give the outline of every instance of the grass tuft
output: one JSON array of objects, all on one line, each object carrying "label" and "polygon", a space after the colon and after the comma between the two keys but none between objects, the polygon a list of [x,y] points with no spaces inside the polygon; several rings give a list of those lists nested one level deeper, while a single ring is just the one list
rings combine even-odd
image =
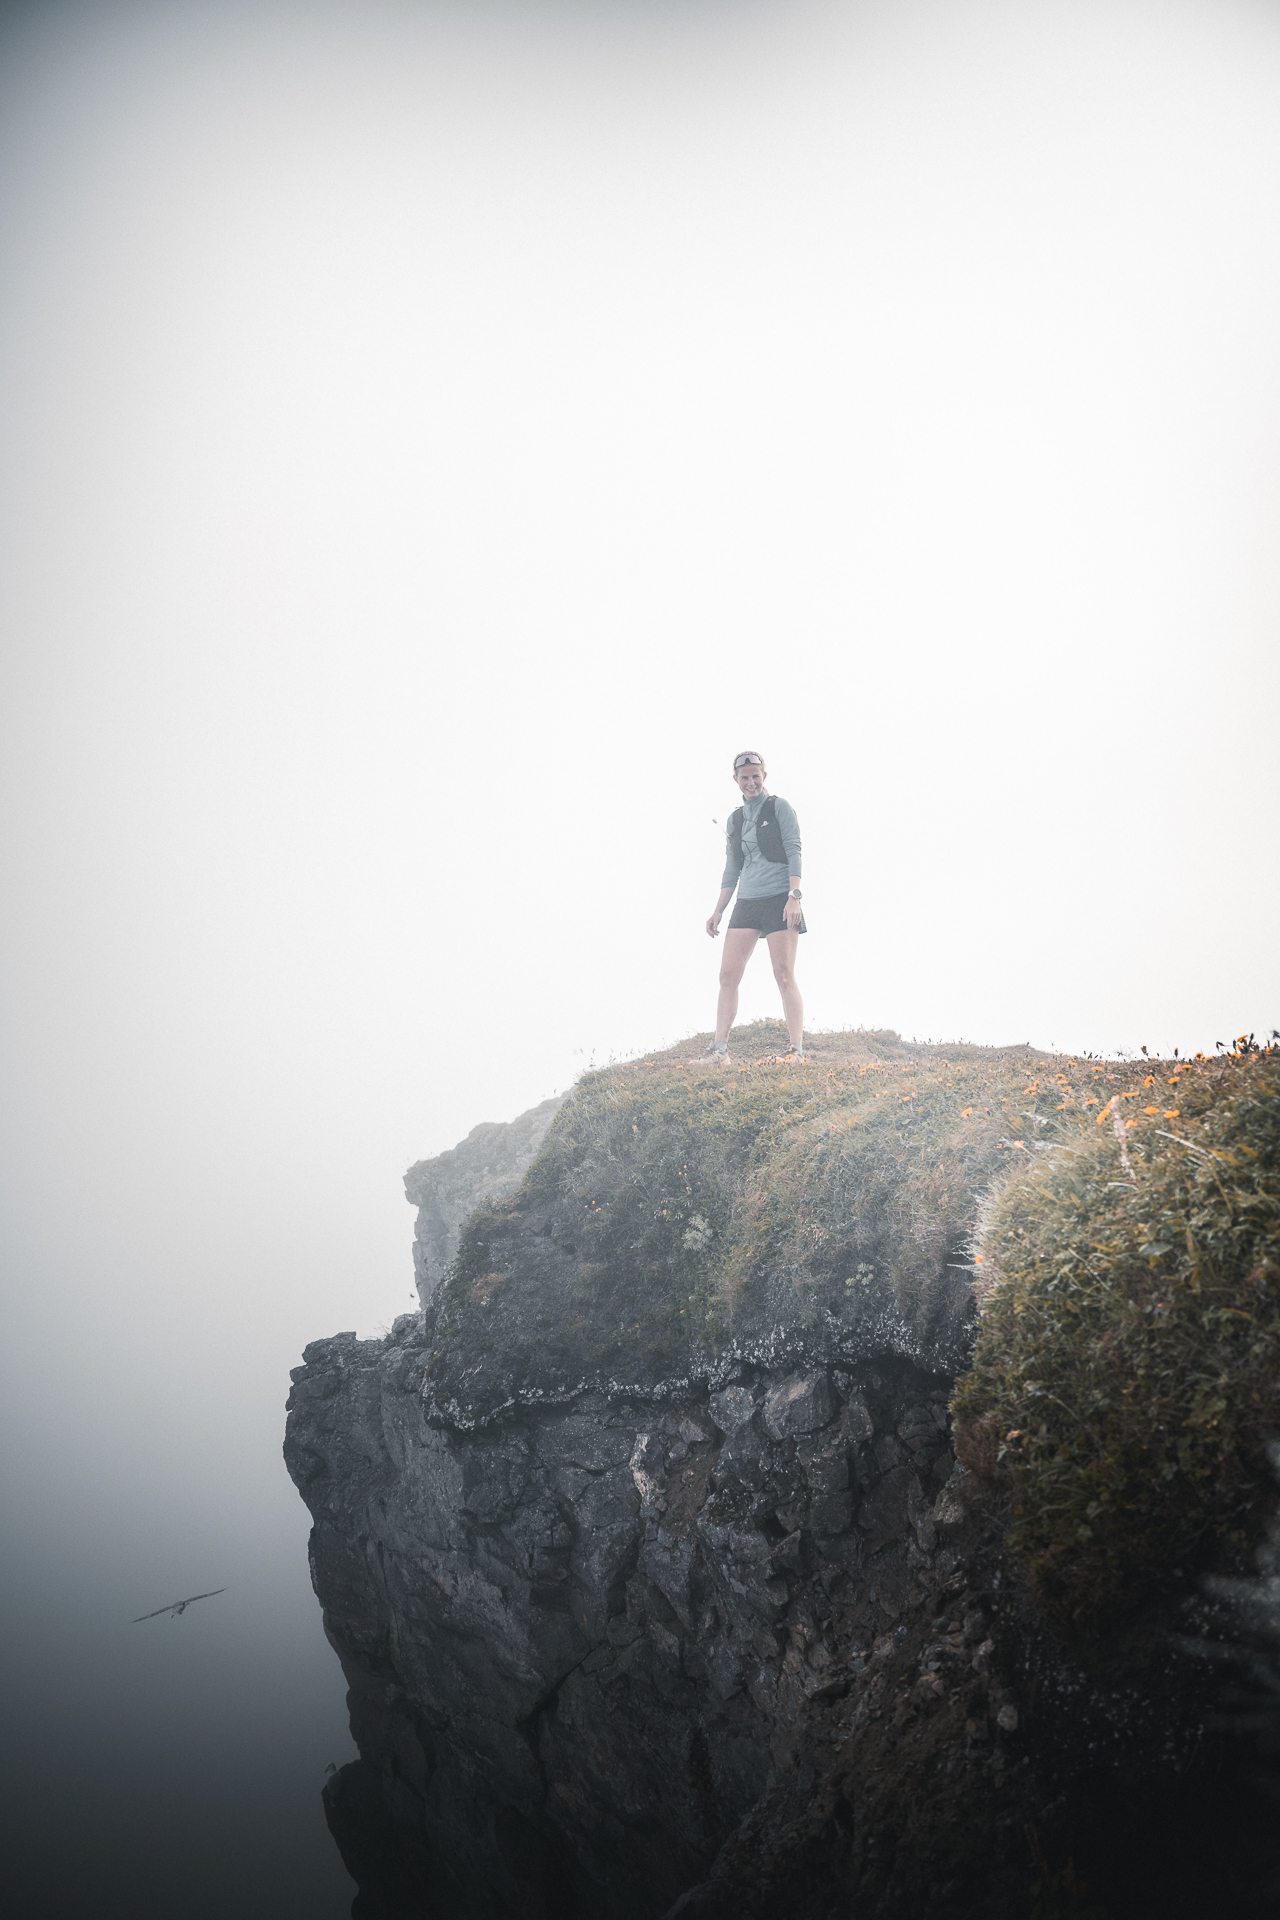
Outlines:
[{"label": "grass tuft", "polygon": [[1015,1500],[1008,1542],[1041,1605],[1064,1627],[1094,1627],[1132,1611],[1170,1573],[1250,1541],[1271,1488],[1263,1443],[1280,1430],[1280,1055],[1242,1040],[1231,1055],[1116,1074],[1099,1063],[1075,1066],[1052,1082],[1063,1097],[1049,1106],[1042,1081],[1031,1101],[1026,1163],[991,1193],[977,1238],[986,1295],[972,1369],[953,1395],[958,1455],[979,1474],[1008,1476]]}]

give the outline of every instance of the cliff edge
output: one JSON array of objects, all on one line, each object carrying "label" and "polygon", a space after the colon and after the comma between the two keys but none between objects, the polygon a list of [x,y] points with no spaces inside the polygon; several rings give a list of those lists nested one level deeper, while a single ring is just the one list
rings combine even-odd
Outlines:
[{"label": "cliff edge", "polygon": [[417,1208],[413,1252],[415,1276],[421,1306],[425,1309],[456,1257],[461,1229],[479,1206],[514,1191],[532,1164],[564,1097],[548,1098],[509,1123],[480,1123],[454,1148],[414,1164],[404,1175],[406,1198]]},{"label": "cliff edge", "polygon": [[[1224,1847],[1243,1848],[1238,1783],[1208,1716],[1217,1678],[1185,1637],[1217,1631],[1210,1603],[1179,1617],[1181,1640],[1149,1618],[1110,1649],[1072,1640],[1037,1612],[1006,1539],[1016,1491],[997,1463],[971,1472],[957,1460],[951,1392],[973,1357],[982,1214],[1033,1159],[1034,1136],[1061,1107],[1053,1060],[1021,1050],[915,1048],[888,1034],[819,1037],[804,1067],[786,1067],[762,1024],[728,1073],[687,1062],[693,1046],[587,1076],[573,1094],[413,1169],[405,1185],[419,1205],[423,1314],[402,1316],[384,1341],[339,1334],[307,1347],[290,1396],[285,1460],[314,1518],[310,1563],[328,1634],[345,1668],[359,1759],[325,1791],[328,1820],[360,1889],[361,1920],[460,1920],[863,1915],[971,1920],[1044,1914],[1201,1913],[1221,1907]],[[1209,1819],[1220,1838],[1195,1849]]]}]

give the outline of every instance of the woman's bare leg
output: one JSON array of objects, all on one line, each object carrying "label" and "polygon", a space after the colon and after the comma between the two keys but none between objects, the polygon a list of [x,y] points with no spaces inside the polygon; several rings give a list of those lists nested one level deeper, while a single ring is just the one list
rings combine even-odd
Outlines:
[{"label": "woman's bare leg", "polygon": [[803,1047],[803,1003],[795,978],[795,964],[800,933],[783,930],[768,935],[767,939],[775,980],[778,985],[791,1044],[797,1047]]},{"label": "woman's bare leg", "polygon": [[720,973],[720,984],[715,1037],[717,1041],[727,1041],[738,1008],[739,986],[747,963],[759,939],[759,935],[754,929],[739,928],[726,931]]}]

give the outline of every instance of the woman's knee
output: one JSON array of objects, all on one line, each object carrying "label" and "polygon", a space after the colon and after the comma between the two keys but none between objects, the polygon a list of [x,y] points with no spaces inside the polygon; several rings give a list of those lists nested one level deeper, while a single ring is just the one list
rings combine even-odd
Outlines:
[{"label": "woman's knee", "polygon": [[784,993],[794,985],[794,973],[792,967],[785,962],[775,962],[773,966],[773,974],[777,985]]},{"label": "woman's knee", "polygon": [[740,985],[744,970],[744,965],[726,961],[721,966],[719,977],[719,983],[722,988],[735,988]]}]

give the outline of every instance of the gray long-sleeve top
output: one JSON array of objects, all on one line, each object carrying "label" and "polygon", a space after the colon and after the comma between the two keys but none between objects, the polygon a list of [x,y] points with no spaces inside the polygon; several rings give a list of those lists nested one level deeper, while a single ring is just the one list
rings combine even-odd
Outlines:
[{"label": "gray long-sleeve top", "polygon": [[783,798],[775,798],[775,816],[787,858],[782,864],[766,860],[759,851],[755,829],[760,809],[767,795],[763,794],[744,802],[742,842],[743,860],[741,868],[735,862],[731,827],[726,829],[726,863],[721,885],[723,889],[737,888],[739,900],[764,898],[789,891],[790,875],[801,877],[801,842],[798,820],[793,808]]}]

